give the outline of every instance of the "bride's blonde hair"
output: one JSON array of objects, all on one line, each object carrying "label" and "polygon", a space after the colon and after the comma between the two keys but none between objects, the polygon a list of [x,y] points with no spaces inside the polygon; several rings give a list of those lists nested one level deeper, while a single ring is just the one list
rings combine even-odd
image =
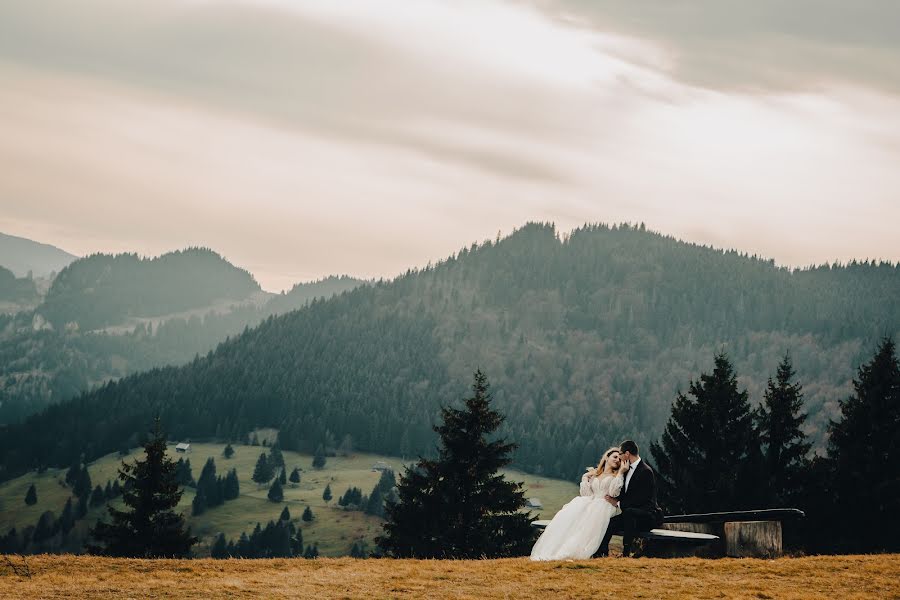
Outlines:
[{"label": "bride's blonde hair", "polygon": [[621,453],[620,447],[611,447],[604,453],[597,467],[595,472],[596,476],[602,476],[605,472],[606,465],[610,456],[614,453]]}]

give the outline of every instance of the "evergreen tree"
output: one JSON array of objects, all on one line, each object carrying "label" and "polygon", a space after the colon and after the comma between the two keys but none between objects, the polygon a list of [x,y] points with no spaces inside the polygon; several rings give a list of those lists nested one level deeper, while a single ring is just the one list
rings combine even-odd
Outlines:
[{"label": "evergreen tree", "polygon": [[281,450],[277,444],[275,444],[270,448],[269,455],[269,463],[273,469],[279,468],[284,469],[285,465],[284,459]]},{"label": "evergreen tree", "polygon": [[189,457],[188,459],[179,458],[176,464],[176,477],[179,484],[183,486],[190,486],[195,484],[192,474],[192,470]]},{"label": "evergreen tree", "polygon": [[696,513],[755,508],[759,500],[759,439],[753,425],[747,390],[739,391],[732,364],[723,352],[715,356],[715,368],[711,375],[702,373],[699,381],[690,381],[688,397],[679,391],[660,442],[651,444],[651,453],[658,465],[660,500],[670,513]]},{"label": "evergreen tree", "polygon": [[216,559],[224,559],[230,556],[224,534],[223,533],[219,533],[210,551],[211,558]]},{"label": "evergreen tree", "polygon": [[86,496],[81,496],[78,500],[75,511],[75,516],[76,520],[80,520],[84,518],[87,514],[88,510],[88,500]]},{"label": "evergreen tree", "polygon": [[304,542],[302,529],[298,527],[295,532],[291,542],[292,554],[295,556],[302,556],[304,548]]},{"label": "evergreen tree", "polygon": [[295,467],[290,475],[289,480],[293,485],[294,488],[301,480],[300,476],[299,469]]},{"label": "evergreen tree", "polygon": [[[225,459],[229,459],[233,457],[235,452],[234,449],[230,443],[228,443],[224,449],[223,452],[223,456]],[[224,537],[223,535],[223,539],[224,541]]]},{"label": "evergreen tree", "polygon": [[282,467],[279,473],[278,480],[281,484],[283,486],[287,484],[286,470]]},{"label": "evergreen tree", "polygon": [[223,496],[224,500],[232,500],[238,498],[240,494],[240,484],[235,468],[229,470],[226,476],[223,488]]},{"label": "evergreen tree", "polygon": [[80,470],[76,479],[73,489],[73,493],[79,498],[83,497],[88,498],[93,488],[90,476],[86,466]]},{"label": "evergreen tree", "polygon": [[[831,481],[837,514],[829,522],[828,527],[838,528],[833,535],[838,550],[858,552],[897,552],[900,548],[900,470],[900,370],[894,340],[886,337],[880,343],[872,359],[860,367],[853,383],[853,395],[840,402],[841,414],[840,420],[831,422],[828,449],[828,461],[831,467]],[[845,514],[849,506],[853,509],[852,517]]]},{"label": "evergreen tree", "polygon": [[55,516],[51,511],[46,511],[41,514],[32,534],[32,540],[36,543],[44,542],[55,534],[57,528]]},{"label": "evergreen tree", "polygon": [[117,479],[113,481],[112,488],[112,498],[115,498],[121,495],[121,487],[120,487],[118,479]]},{"label": "evergreen tree", "polygon": [[801,412],[803,404],[802,386],[794,380],[795,374],[790,357],[787,353],[778,368],[775,382],[769,377],[764,400],[754,415],[759,436],[764,448],[764,476],[759,480],[765,483],[766,489],[763,497],[766,505],[774,507],[795,506],[802,497],[805,477],[809,474],[809,460],[807,456],[811,448],[801,428],[807,416]]},{"label": "evergreen tree", "polygon": [[208,508],[208,504],[204,488],[198,486],[196,493],[192,502],[192,516],[198,516],[204,514]]},{"label": "evergreen tree", "polygon": [[74,526],[75,520],[75,516],[71,496],[67,500],[59,520],[59,528],[65,536]]},{"label": "evergreen tree", "polygon": [[90,497],[89,504],[90,507],[97,507],[103,505],[105,501],[105,495],[102,487],[98,484],[94,489]]},{"label": "evergreen tree", "polygon": [[326,459],[324,449],[322,445],[319,445],[316,450],[314,456],[312,463],[312,467],[316,469],[323,469],[326,463]]},{"label": "evergreen tree", "polygon": [[38,500],[35,484],[31,484],[26,493],[24,501],[26,505],[32,506],[36,504]]},{"label": "evergreen tree", "polygon": [[319,553],[317,545],[312,545],[307,547],[303,555],[304,559],[314,559],[318,557]]},{"label": "evergreen tree", "polygon": [[205,507],[212,508],[220,505],[224,502],[223,494],[224,482],[216,474],[216,466],[213,458],[211,456],[206,462],[197,483],[198,496],[203,492],[205,503]]},{"label": "evergreen tree", "polygon": [[106,485],[104,489],[104,496],[106,500],[111,500],[115,497],[114,494],[111,481],[108,479]]},{"label": "evergreen tree", "polygon": [[328,484],[327,484],[322,496],[323,500],[327,503],[332,499],[332,492],[330,487],[330,483]]},{"label": "evergreen tree", "polygon": [[125,485],[123,496],[124,504],[129,510],[119,510],[111,506],[106,507],[112,522],[99,521],[90,533],[99,544],[89,546],[89,552],[113,556],[154,558],[159,557],[186,557],[197,540],[186,530],[183,516],[173,512],[183,493],[177,484],[175,463],[166,455],[166,441],[157,418],[154,431],[144,446],[145,460],[136,459],[132,464],[123,462],[118,475]]},{"label": "evergreen tree", "polygon": [[254,432],[251,437],[250,445],[253,446],[260,446],[257,434]]},{"label": "evergreen tree", "polygon": [[291,517],[289,509],[286,505],[281,513],[280,517],[279,518],[280,521],[290,521]]},{"label": "evergreen tree", "polygon": [[305,522],[311,522],[314,518],[313,512],[309,506],[307,506],[302,514],[302,520]]},{"label": "evergreen tree", "polygon": [[273,478],[273,470],[268,460],[266,453],[261,453],[259,458],[255,466],[252,478],[253,481],[260,485],[268,483]]},{"label": "evergreen tree", "polygon": [[363,544],[356,542],[354,542],[351,548],[350,553],[351,558],[365,558],[366,556]]},{"label": "evergreen tree", "polygon": [[465,400],[462,410],[446,407],[441,410],[442,423],[433,428],[441,438],[437,460],[422,459],[402,477],[398,487],[400,502],[386,506],[387,521],[383,526],[385,534],[376,540],[387,554],[397,557],[440,558],[462,558],[520,556],[528,553],[534,541],[531,516],[520,511],[526,506],[522,484],[508,481],[497,472],[511,462],[510,455],[517,445],[493,437],[505,418],[491,407],[491,396],[486,376],[479,370],[474,374],[473,396]]},{"label": "evergreen tree", "polygon": [[67,471],[65,477],[65,481],[69,486],[74,486],[80,474],[81,468],[81,459],[79,458],[73,462]]},{"label": "evergreen tree", "polygon": [[284,497],[282,485],[278,479],[276,479],[271,486],[267,495],[268,499],[272,502],[282,502]]},{"label": "evergreen tree", "polygon": [[384,506],[383,493],[377,484],[369,496],[364,510],[366,514],[379,517],[384,517]]}]

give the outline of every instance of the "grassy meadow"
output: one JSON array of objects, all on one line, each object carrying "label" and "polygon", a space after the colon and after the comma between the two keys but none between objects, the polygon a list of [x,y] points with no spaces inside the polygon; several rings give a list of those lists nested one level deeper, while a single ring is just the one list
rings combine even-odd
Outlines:
[{"label": "grassy meadow", "polygon": [[[741,599],[745,598],[791,600],[813,598],[871,599],[900,597],[900,555],[831,556],[773,559],[628,559],[614,558],[575,562],[533,563],[526,559],[456,561],[329,558],[313,560],[293,559],[244,560],[133,560],[64,555],[41,555],[25,557],[0,557],[0,598],[165,598],[246,599],[275,598],[465,598],[481,600],[499,598],[591,598]],[[13,564],[21,573],[26,563],[30,574],[14,574]]]},{"label": "grassy meadow", "polygon": [[[193,533],[201,539],[193,552],[198,556],[208,556],[210,546],[220,531],[229,539],[237,539],[243,531],[250,533],[257,523],[277,519],[285,505],[289,508],[293,521],[302,528],[305,544],[317,544],[322,556],[347,556],[353,543],[359,540],[374,548],[373,538],[381,532],[381,520],[356,511],[345,511],[337,505],[338,498],[351,486],[359,487],[368,495],[381,474],[370,469],[375,462],[384,461],[400,472],[404,463],[399,458],[360,453],[345,457],[329,457],[323,470],[311,468],[312,456],[288,451],[283,452],[288,474],[296,466],[301,468],[301,483],[295,487],[290,482],[285,486],[283,503],[272,503],[267,498],[268,486],[258,486],[251,478],[256,461],[266,447],[234,444],[235,454],[230,460],[222,456],[224,444],[193,444],[189,454],[175,454],[174,445],[170,446],[170,455],[176,459],[180,456],[190,458],[193,474],[196,480],[207,458],[214,457],[219,476],[236,467],[240,482],[240,496],[197,517],[190,516],[194,490],[186,487],[179,508],[186,516]],[[21,528],[35,524],[43,511],[52,510],[58,517],[72,490],[64,485],[65,469],[50,469],[42,473],[30,473],[0,485],[0,534],[12,527]],[[532,511],[541,518],[551,518],[560,507],[578,493],[575,483],[539,477],[516,471],[508,471],[508,477],[525,482],[529,497],[539,497],[544,506],[543,511]],[[110,454],[90,464],[89,471],[93,484],[105,486],[107,480],[114,479],[121,461],[142,456],[142,449],[133,449],[126,457]],[[101,507],[92,509],[78,527],[92,526],[105,509]],[[27,489],[34,482],[39,502],[32,507],[23,502]],[[300,519],[305,506],[310,506],[315,518],[310,524]],[[329,483],[334,499],[326,503],[321,496]],[[268,432],[260,431],[260,440]]]}]

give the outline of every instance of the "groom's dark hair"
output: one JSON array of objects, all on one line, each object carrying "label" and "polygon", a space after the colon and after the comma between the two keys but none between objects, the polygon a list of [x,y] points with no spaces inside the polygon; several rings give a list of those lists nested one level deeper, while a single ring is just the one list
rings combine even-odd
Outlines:
[{"label": "groom's dark hair", "polygon": [[626,440],[621,443],[620,448],[621,452],[629,452],[634,455],[639,455],[639,451],[638,446],[634,441],[630,440]]}]

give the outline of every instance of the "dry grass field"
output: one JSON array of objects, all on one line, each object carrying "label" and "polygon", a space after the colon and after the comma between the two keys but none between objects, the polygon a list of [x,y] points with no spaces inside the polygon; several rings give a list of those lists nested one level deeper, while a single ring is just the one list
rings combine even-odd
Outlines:
[{"label": "dry grass field", "polygon": [[[526,559],[471,561],[356,560],[347,558],[308,560],[130,560],[75,556],[40,555],[26,558],[31,577],[13,574],[6,557],[0,557],[0,598],[206,598],[210,599],[229,598],[471,598],[481,600],[493,598],[668,598],[677,599],[714,598],[797,599],[802,598],[881,599],[900,598],[900,555],[811,557],[770,560],[728,559],[628,559],[614,558],[578,562],[532,563]],[[22,557],[10,557],[21,568]]]}]

